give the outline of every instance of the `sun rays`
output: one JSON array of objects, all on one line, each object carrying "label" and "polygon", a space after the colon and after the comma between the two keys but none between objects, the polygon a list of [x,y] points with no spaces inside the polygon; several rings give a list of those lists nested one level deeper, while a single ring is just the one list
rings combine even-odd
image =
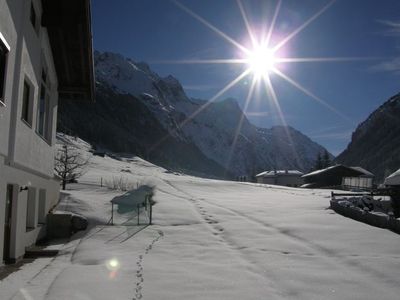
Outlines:
[{"label": "sun rays", "polygon": [[[303,23],[289,34],[281,39],[276,45],[271,45],[271,41],[282,4],[282,0],[278,0],[274,10],[273,16],[265,35],[257,36],[252,28],[244,6],[241,0],[236,1],[239,10],[251,42],[251,47],[246,47],[222,31],[202,17],[181,3],[177,0],[171,0],[175,5],[211,30],[226,41],[233,45],[241,51],[243,57],[235,58],[210,59],[202,60],[200,59],[188,60],[160,61],[156,63],[167,64],[236,64],[245,66],[246,70],[239,77],[245,73],[250,74],[258,81],[264,81],[264,86],[267,87],[267,93],[271,96],[272,84],[270,78],[271,74],[275,74],[309,97],[345,120],[349,120],[349,118],[321,98],[304,87],[298,82],[291,78],[280,69],[279,65],[294,63],[331,62],[342,62],[362,60],[368,60],[372,58],[354,57],[278,57],[277,52],[293,39],[297,35],[330,8],[337,0],[333,0],[329,1]],[[212,102],[234,86],[231,82],[219,91],[208,103]],[[277,99],[271,99],[275,107],[279,101],[274,91],[273,93]],[[281,111],[279,112],[282,121],[285,119]],[[235,84],[239,82],[235,80]],[[184,123],[188,123],[187,119]]]},{"label": "sun rays", "polygon": [[[242,0],[236,0],[238,9],[240,13],[250,41],[250,46],[242,44],[212,24],[204,18],[177,0],[171,0],[177,7],[205,26],[220,37],[238,49],[241,54],[236,57],[209,59],[190,59],[167,61],[159,61],[155,63],[164,64],[211,64],[234,65],[242,65],[244,70],[240,75],[235,78],[218,91],[215,95],[178,125],[179,128],[185,125],[197,115],[206,109],[211,104],[236,85],[246,77],[251,76],[251,81],[245,102],[243,111],[245,113],[255,93],[256,89],[265,88],[268,97],[280,120],[283,125],[287,125],[284,114],[280,106],[279,99],[271,81],[271,75],[274,75],[306,95],[311,99],[346,121],[350,120],[347,116],[283,72],[283,65],[298,63],[343,62],[354,61],[369,60],[372,58],[358,57],[282,57],[277,53],[283,48],[294,38],[331,7],[337,0],[329,0],[315,13],[309,17],[301,25],[285,36],[281,38],[277,43],[272,44],[276,25],[282,6],[282,0],[277,0],[271,20],[263,29],[261,34],[257,34],[251,23]],[[238,122],[235,132],[231,150],[227,159],[227,168],[232,158],[233,152],[239,137],[244,118],[244,114]],[[290,141],[290,135],[287,131],[288,139]]]}]

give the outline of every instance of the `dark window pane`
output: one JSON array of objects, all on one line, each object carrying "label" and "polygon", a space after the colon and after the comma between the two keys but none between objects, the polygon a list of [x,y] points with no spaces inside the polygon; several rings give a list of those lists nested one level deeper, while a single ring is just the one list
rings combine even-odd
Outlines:
[{"label": "dark window pane", "polygon": [[8,52],[5,46],[0,42],[0,100],[4,101],[4,87],[5,81],[6,63],[6,57]]},{"label": "dark window pane", "polygon": [[45,111],[44,130],[44,136],[47,141],[50,141],[51,137],[51,133],[50,114],[50,98],[49,94],[46,94],[45,101]]},{"label": "dark window pane", "polygon": [[24,85],[23,95],[22,112],[22,119],[24,120],[30,124],[29,112],[30,106],[30,86],[25,80]]},{"label": "dark window pane", "polygon": [[35,28],[36,31],[36,12],[34,7],[32,3],[31,4],[31,7],[30,18],[32,26]]},{"label": "dark window pane", "polygon": [[45,84],[46,83],[47,75],[46,71],[43,69],[42,72],[42,80]]},{"label": "dark window pane", "polygon": [[39,134],[43,136],[44,134],[45,122],[46,102],[45,95],[46,97],[46,90],[44,85],[42,84],[41,86],[39,103],[38,108],[38,112],[37,119],[38,117],[37,126],[37,130]]}]

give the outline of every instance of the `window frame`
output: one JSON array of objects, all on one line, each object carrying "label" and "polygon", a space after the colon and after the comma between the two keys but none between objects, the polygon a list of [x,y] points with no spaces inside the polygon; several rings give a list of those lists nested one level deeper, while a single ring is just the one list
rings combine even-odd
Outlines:
[{"label": "window frame", "polygon": [[[44,140],[49,144],[51,144],[51,135],[52,133],[50,127],[49,127],[52,122],[51,111],[52,113],[51,106],[51,85],[49,81],[49,75],[48,77],[47,67],[43,66],[41,76],[39,94],[37,104],[36,127],[36,133]],[[42,125],[41,123],[41,113],[44,117]],[[43,105],[44,107],[43,113],[42,110],[42,99],[44,103]],[[42,75],[45,74],[45,77]]]},{"label": "window frame", "polygon": [[34,1],[35,0],[31,0],[31,2],[29,14],[29,19],[32,26],[36,34],[39,35],[39,31],[40,27],[39,24],[40,24],[38,12],[35,6]]},{"label": "window frame", "polygon": [[43,225],[46,224],[47,211],[46,206],[47,202],[46,204],[47,193],[46,189],[44,189],[40,188],[38,192],[38,220],[37,224],[39,225]]},{"label": "window frame", "polygon": [[38,223],[37,218],[37,214],[38,214],[36,202],[37,202],[37,195],[36,188],[33,187],[29,187],[27,191],[26,216],[26,232],[32,231],[33,230],[37,227]]},{"label": "window frame", "polygon": [[2,81],[2,88],[0,91],[0,105],[4,106],[5,108],[6,104],[5,95],[6,87],[8,64],[8,58],[10,51],[10,47],[6,40],[0,31],[0,47],[4,48],[6,51],[4,61],[4,74],[3,78],[0,78],[0,81]]},{"label": "window frame", "polygon": [[[25,78],[23,82],[22,103],[21,114],[21,119],[25,124],[31,128],[32,128],[33,122],[33,107],[35,92],[35,87],[27,76],[25,76]],[[25,106],[25,86],[29,87],[28,92],[29,90],[27,108]],[[27,110],[26,112],[27,116],[27,119],[24,118],[24,106]]]}]

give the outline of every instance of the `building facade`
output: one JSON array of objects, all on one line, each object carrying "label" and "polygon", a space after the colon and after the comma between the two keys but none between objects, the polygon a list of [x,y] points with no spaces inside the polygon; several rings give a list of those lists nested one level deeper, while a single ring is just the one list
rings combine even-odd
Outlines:
[{"label": "building facade", "polygon": [[[68,57],[59,50],[66,41],[55,38],[53,32],[58,31],[58,37],[62,37],[63,31],[67,24],[51,23],[53,16],[65,6],[77,5],[75,0],[69,2],[60,0],[56,6],[48,1],[32,0],[0,0],[0,222],[3,226],[0,231],[0,264],[5,261],[14,261],[23,256],[26,248],[45,235],[46,215],[57,202],[59,195],[59,182],[53,174],[57,112],[57,107],[61,94],[60,87],[66,87],[64,93],[68,94],[68,82],[56,75],[69,71],[70,66],[60,68],[61,60],[68,64]],[[86,67],[90,77],[83,80],[75,80],[74,73],[69,74],[77,84],[75,88],[82,88],[81,97],[90,99],[93,95],[93,67],[90,60]],[[86,9],[89,13],[90,6],[88,1],[81,1]],[[87,42],[91,51],[91,34]],[[79,76],[85,77],[83,70]],[[80,64],[76,69],[83,68]],[[85,21],[90,23],[90,17]],[[83,92],[86,87],[86,96]]]},{"label": "building facade", "polygon": [[297,170],[273,170],[271,171],[266,171],[256,175],[257,183],[269,184],[276,185],[292,187],[297,187],[301,186],[304,182],[302,178],[303,173]]},{"label": "building facade", "polygon": [[[372,184],[372,182],[374,175],[368,171],[360,167],[351,167],[338,164],[327,168],[311,172],[302,176],[304,179],[305,183],[302,187],[309,188],[335,188],[340,189],[344,188],[346,184],[359,184],[358,188],[362,188],[366,185]],[[357,186],[348,186],[348,188],[357,188]],[[356,180],[354,178],[360,178]]]},{"label": "building facade", "polygon": [[385,179],[384,184],[387,186],[391,186],[400,187],[400,169],[390,175],[386,178]]}]

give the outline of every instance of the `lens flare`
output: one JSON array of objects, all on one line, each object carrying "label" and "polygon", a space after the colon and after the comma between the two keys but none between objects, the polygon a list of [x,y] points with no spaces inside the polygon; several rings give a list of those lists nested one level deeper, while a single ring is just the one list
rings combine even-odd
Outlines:
[{"label": "lens flare", "polygon": [[120,267],[120,263],[117,258],[113,258],[111,259],[106,262],[106,266],[108,270],[113,271],[117,271]]}]

